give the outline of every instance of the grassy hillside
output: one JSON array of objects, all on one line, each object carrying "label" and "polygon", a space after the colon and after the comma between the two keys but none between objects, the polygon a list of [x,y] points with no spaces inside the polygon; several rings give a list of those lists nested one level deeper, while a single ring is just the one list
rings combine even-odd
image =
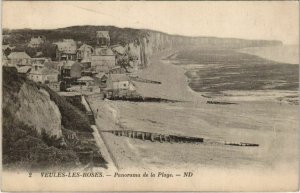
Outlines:
[{"label": "grassy hillside", "polygon": [[88,44],[93,45],[96,43],[96,31],[109,31],[111,39],[111,44],[120,44],[118,43],[124,44],[132,41],[147,34],[144,31],[136,29],[126,28],[120,28],[112,26],[73,26],[71,27],[62,28],[51,30],[33,30],[29,29],[11,30],[3,30],[3,33],[11,36],[6,38],[4,43],[17,44],[23,44],[30,40],[33,35],[42,35],[46,37],[46,39],[52,42],[58,41],[62,39],[73,39],[77,41],[81,41]]},{"label": "grassy hillside", "polygon": [[195,43],[204,46],[215,46],[226,45],[229,47],[237,47],[262,46],[266,46],[282,44],[280,41],[254,40],[247,40],[232,38],[203,37],[190,37],[178,35],[169,35],[165,33],[152,30],[141,29],[125,28],[121,28],[113,26],[95,26],[87,25],[85,26],[74,26],[50,30],[23,29],[13,30],[4,29],[3,32],[4,35],[10,35],[3,40],[4,44],[20,45],[24,44],[29,41],[32,36],[37,35],[41,35],[45,36],[48,41],[52,42],[61,40],[69,38],[86,43],[91,45],[95,45],[96,41],[96,31],[109,31],[110,36],[112,45],[117,44],[125,44],[133,41],[138,40],[143,37],[147,37],[151,34],[158,34],[170,37],[166,39],[172,39],[172,41],[178,41],[179,44],[186,44]]}]

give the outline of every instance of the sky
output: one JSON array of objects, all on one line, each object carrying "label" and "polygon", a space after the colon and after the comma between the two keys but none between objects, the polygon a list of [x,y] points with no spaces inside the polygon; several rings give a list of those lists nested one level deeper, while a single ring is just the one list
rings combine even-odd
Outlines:
[{"label": "sky", "polygon": [[125,27],[151,29],[168,33],[191,36],[206,36],[229,37],[249,39],[255,39],[280,40],[287,44],[299,44],[299,3],[296,1],[272,1],[266,2],[252,1],[231,1],[227,2],[215,1],[197,1],[177,2],[163,1],[159,2],[131,1],[122,2],[118,1],[68,1],[64,2],[54,1],[3,1],[2,28],[18,29],[22,28],[43,29],[52,29],[77,25],[113,25],[119,27]]}]

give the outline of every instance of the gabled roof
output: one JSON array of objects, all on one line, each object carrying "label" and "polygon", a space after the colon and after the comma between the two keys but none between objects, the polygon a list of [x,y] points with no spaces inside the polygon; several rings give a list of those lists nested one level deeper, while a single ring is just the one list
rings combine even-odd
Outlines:
[{"label": "gabled roof", "polygon": [[111,81],[116,82],[126,81],[130,81],[130,78],[125,74],[110,74],[109,77],[111,80]]},{"label": "gabled roof", "polygon": [[79,79],[76,81],[94,81],[94,79],[88,76],[84,76]]},{"label": "gabled roof", "polygon": [[70,39],[64,39],[63,41],[54,43],[56,46],[57,44],[57,49],[61,52],[69,54],[76,54],[77,48],[76,42],[74,40]]},{"label": "gabled roof", "polygon": [[11,50],[15,48],[15,46],[6,45],[2,45],[2,49],[5,50],[8,48],[12,49]]},{"label": "gabled roof", "polygon": [[29,66],[23,66],[18,68],[17,69],[18,73],[28,73],[31,69],[31,67]]},{"label": "gabled roof", "polygon": [[98,73],[96,76],[96,77],[101,79],[105,77],[109,78],[107,77],[109,76],[105,73]]},{"label": "gabled roof", "polygon": [[30,59],[31,57],[27,54],[24,52],[11,52],[8,56],[9,59]]},{"label": "gabled roof", "polygon": [[44,75],[54,74],[58,74],[60,73],[56,70],[51,68],[48,68],[44,67],[44,68],[29,72],[31,73],[29,74]]},{"label": "gabled roof", "polygon": [[107,31],[97,31],[96,33],[96,37],[99,38],[105,38],[110,39],[109,32]]},{"label": "gabled roof", "polygon": [[39,36],[33,36],[35,37],[31,37],[30,44],[40,44],[44,42],[44,41],[43,37]]},{"label": "gabled roof", "polygon": [[90,48],[93,49],[93,47],[89,45],[85,44],[83,44],[83,46],[82,44],[78,50],[82,51],[86,49],[86,48]]},{"label": "gabled roof", "polygon": [[52,61],[46,61],[43,65],[48,68],[54,68],[54,69],[61,65],[62,67],[62,64],[58,62]]},{"label": "gabled roof", "polygon": [[80,63],[75,61],[69,61],[71,60],[67,61],[67,62],[63,64],[63,68],[68,69],[69,69],[74,65],[79,65],[81,68],[81,64]]}]

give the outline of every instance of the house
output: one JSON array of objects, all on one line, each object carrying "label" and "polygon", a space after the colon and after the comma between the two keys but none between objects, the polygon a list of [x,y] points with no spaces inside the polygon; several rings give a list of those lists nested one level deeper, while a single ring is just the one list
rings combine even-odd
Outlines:
[{"label": "house", "polygon": [[4,53],[3,51],[2,53],[2,65],[5,66],[9,66],[10,64],[8,58]]},{"label": "house", "polygon": [[31,70],[29,73],[28,78],[36,82],[43,83],[54,83],[58,82],[58,76],[59,72],[56,70],[47,68],[43,68],[41,69],[35,70]]},{"label": "house", "polygon": [[48,62],[52,60],[48,58],[31,58],[31,63],[32,67],[34,65],[44,65],[45,62]]},{"label": "house", "polygon": [[24,52],[11,52],[8,56],[9,63],[12,65],[24,66],[28,65],[31,66],[31,57],[27,54]]},{"label": "house", "polygon": [[31,67],[29,66],[22,66],[18,68],[17,69],[18,74],[24,77],[28,77],[27,76],[30,72],[31,71]]},{"label": "house", "polygon": [[61,42],[58,42],[54,43],[56,46],[56,59],[59,61],[65,61],[70,60],[75,61],[77,57],[77,46],[75,41],[71,39],[65,39]]},{"label": "house", "polygon": [[97,47],[99,48],[95,48],[94,53],[92,56],[91,68],[98,73],[101,72],[108,72],[109,70],[110,69],[115,66],[116,62],[116,60],[115,56],[113,52],[110,48],[106,47]]},{"label": "house", "polygon": [[108,75],[104,73],[100,73],[95,76],[95,77],[98,81],[99,85],[100,83],[99,87],[102,88],[106,88],[107,87],[107,83]]},{"label": "house", "polygon": [[97,45],[102,46],[110,46],[110,39],[109,32],[107,31],[97,31],[96,33]]},{"label": "house", "polygon": [[6,45],[2,45],[2,51],[7,55],[8,55],[13,51],[11,50],[15,49],[15,46]]},{"label": "house", "polygon": [[62,67],[64,64],[64,62],[49,61],[45,61],[47,62],[43,63],[44,67],[51,69],[54,69],[58,71],[59,73],[60,74],[61,74],[62,68]]},{"label": "house", "polygon": [[36,71],[40,69],[44,68],[44,65],[40,63],[37,63],[32,65],[32,69]]},{"label": "house", "polygon": [[77,51],[77,60],[82,63],[88,63],[90,64],[92,59],[93,58],[91,58],[94,51],[93,47],[90,46],[86,44],[83,44]]},{"label": "house", "polygon": [[108,76],[107,83],[107,89],[112,90],[127,90],[132,91],[136,90],[136,89],[133,83],[131,82],[129,77],[125,74],[111,74]]},{"label": "house", "polygon": [[81,72],[82,68],[80,63],[79,62],[71,61],[66,61],[63,65],[61,69],[62,69],[61,73],[64,78],[68,77],[69,78],[80,78],[81,76]]},{"label": "house", "polygon": [[28,47],[36,48],[40,46],[40,45],[44,43],[45,39],[45,37],[41,36],[33,36],[30,41],[28,45]]}]

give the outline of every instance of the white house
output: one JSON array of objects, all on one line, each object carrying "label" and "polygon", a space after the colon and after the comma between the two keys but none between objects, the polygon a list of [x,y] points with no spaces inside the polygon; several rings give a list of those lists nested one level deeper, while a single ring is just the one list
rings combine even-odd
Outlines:
[{"label": "white house", "polygon": [[129,77],[125,74],[109,74],[107,81],[107,89],[112,90],[128,90],[132,91],[136,90],[135,85],[131,82]]},{"label": "white house", "polygon": [[114,54],[112,50],[110,48],[106,47],[98,47],[97,49],[96,47],[92,56],[91,66],[92,70],[93,70],[99,73],[100,72],[108,72],[109,70],[110,69],[114,67],[116,63],[116,59]]},{"label": "white house", "polygon": [[7,56],[8,60],[11,65],[25,66],[27,65],[31,66],[31,57],[27,54],[24,52],[12,52]]},{"label": "white house", "polygon": [[49,83],[58,82],[58,76],[59,72],[57,70],[53,69],[45,68],[41,68],[43,69],[34,70],[32,69],[29,74],[28,77],[31,81],[32,80],[36,82],[39,82],[44,84],[45,83]]}]

